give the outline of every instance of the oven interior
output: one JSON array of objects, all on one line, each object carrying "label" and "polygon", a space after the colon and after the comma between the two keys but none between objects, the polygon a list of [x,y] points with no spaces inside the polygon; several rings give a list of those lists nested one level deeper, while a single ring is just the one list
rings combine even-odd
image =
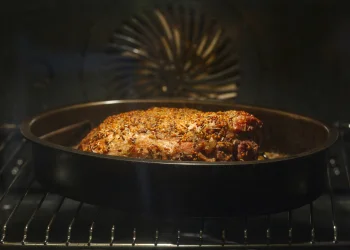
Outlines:
[{"label": "oven interior", "polygon": [[[324,247],[346,248],[350,246],[350,184],[348,164],[349,148],[349,107],[347,99],[350,92],[348,65],[349,46],[347,4],[343,1],[241,1],[175,1],[91,1],[6,1],[1,9],[3,37],[0,41],[0,106],[0,245],[12,247],[142,248],[209,247],[213,248]],[[23,138],[19,131],[19,125],[24,119],[56,107],[97,100],[144,98],[181,98],[241,103],[280,109],[309,116],[334,125],[340,132],[340,138],[329,154],[328,183],[329,189],[317,200],[307,206],[277,214],[254,217],[220,218],[163,218],[132,216],[107,208],[94,206],[46,192],[35,180],[31,158],[31,144]]]}]

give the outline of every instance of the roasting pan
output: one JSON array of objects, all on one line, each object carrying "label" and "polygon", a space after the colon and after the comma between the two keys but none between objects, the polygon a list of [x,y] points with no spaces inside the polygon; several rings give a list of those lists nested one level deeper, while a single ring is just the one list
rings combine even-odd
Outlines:
[{"label": "roasting pan", "polygon": [[[26,138],[33,142],[32,151],[36,175],[37,179],[45,189],[84,202],[110,207],[132,214],[145,214],[161,216],[191,216],[222,217],[270,213],[296,208],[315,200],[325,190],[328,159],[327,150],[338,138],[337,132],[320,122],[307,117],[281,111],[264,108],[216,102],[179,100],[114,100],[74,105],[46,112],[24,122],[20,129]],[[103,155],[79,151],[74,148],[83,137],[109,115],[137,109],[146,109],[154,106],[173,107],[187,107],[207,111],[243,110],[253,114],[264,122],[263,139],[261,146],[262,151],[279,153],[288,155],[282,158],[257,161],[235,162],[197,162],[150,160]]]}]

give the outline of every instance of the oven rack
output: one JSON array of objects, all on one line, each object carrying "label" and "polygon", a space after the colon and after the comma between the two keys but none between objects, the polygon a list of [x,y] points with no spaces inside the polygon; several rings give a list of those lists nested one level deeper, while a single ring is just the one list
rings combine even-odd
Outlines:
[{"label": "oven rack", "polygon": [[[116,222],[104,227],[104,235],[103,240],[95,236],[102,225],[96,226],[98,218],[104,213],[104,208],[94,207],[94,214],[87,220],[87,226],[84,231],[76,228],[77,221],[81,214],[85,203],[72,201],[68,198],[45,192],[38,187],[33,174],[32,163],[30,157],[30,143],[19,134],[16,127],[10,129],[5,138],[0,143],[0,156],[4,155],[6,150],[10,152],[4,158],[0,172],[0,176],[3,187],[0,193],[0,239],[0,246],[13,247],[56,247],[95,248],[208,248],[216,249],[223,248],[251,248],[312,247],[335,247],[350,246],[350,238],[339,239],[340,232],[336,221],[335,195],[333,191],[331,174],[336,167],[335,159],[330,160],[328,171],[328,177],[329,191],[327,199],[329,198],[331,214],[330,219],[331,235],[326,239],[316,237],[318,229],[315,223],[314,201],[307,206],[308,213],[308,240],[299,241],[293,240],[296,231],[293,225],[293,219],[294,209],[286,212],[287,216],[286,223],[287,227],[284,233],[287,237],[284,241],[275,241],[273,235],[280,228],[274,228],[271,222],[274,214],[263,216],[265,223],[263,236],[258,243],[251,240],[250,226],[251,217],[240,218],[243,222],[239,231],[240,236],[238,241],[232,241],[226,232],[226,228],[221,228],[215,236],[215,240],[210,239],[204,227],[205,221],[212,218],[203,218],[197,219],[197,230],[193,230],[189,241],[180,226],[176,226],[176,230],[162,238],[162,230],[154,225],[149,225],[148,235],[147,239],[140,237],[138,227],[130,228],[122,240],[116,240],[121,228]],[[63,238],[59,240],[53,239],[53,225],[59,221],[59,215],[63,209],[63,203],[68,202],[75,202],[75,207],[72,214],[68,217],[68,223],[58,232]],[[20,214],[20,210],[25,211],[27,215],[21,228],[18,228],[17,223],[13,223]],[[34,221],[41,221],[46,226],[40,232],[32,229]],[[52,209],[51,213],[41,216],[43,206],[47,203]],[[348,168],[345,168],[349,188],[346,192],[346,196],[350,194],[350,184]],[[24,208],[26,199],[31,203],[30,209]],[[57,201],[52,207],[50,196],[54,196]],[[35,240],[31,240],[33,234],[42,235]],[[74,239],[73,235],[84,235],[78,240]],[[11,223],[15,224],[15,230],[9,230]],[[15,231],[16,237],[10,232]],[[29,198],[34,194],[36,198]],[[6,175],[12,178],[6,179]]]}]

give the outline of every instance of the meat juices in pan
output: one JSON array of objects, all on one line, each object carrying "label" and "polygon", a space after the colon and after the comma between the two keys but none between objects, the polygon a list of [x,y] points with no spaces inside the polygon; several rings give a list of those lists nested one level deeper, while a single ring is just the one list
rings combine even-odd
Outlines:
[{"label": "meat juices in pan", "polygon": [[252,115],[246,112],[233,110],[221,112],[204,112],[194,109],[180,108],[154,107],[147,110],[135,110],[110,116],[103,121],[99,126],[90,131],[86,137],[79,144],[78,149],[83,151],[110,155],[151,159],[191,161],[239,161],[256,160],[258,156],[259,143],[257,138],[262,126],[262,122]]}]

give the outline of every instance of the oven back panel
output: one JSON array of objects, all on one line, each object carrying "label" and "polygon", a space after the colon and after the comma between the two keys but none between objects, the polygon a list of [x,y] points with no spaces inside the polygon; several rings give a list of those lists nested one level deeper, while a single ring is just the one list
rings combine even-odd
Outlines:
[{"label": "oven back panel", "polygon": [[[329,122],[337,120],[347,120],[350,109],[347,100],[350,90],[348,82],[350,78],[349,64],[350,46],[348,4],[344,1],[266,1],[207,1],[140,1],[83,0],[73,1],[31,1],[5,1],[0,11],[2,36],[0,40],[0,104],[2,108],[0,123],[17,123],[30,116],[54,107],[89,101],[124,98],[171,97],[187,97],[190,92],[183,87],[205,80],[214,83],[222,83],[225,79],[229,79],[231,95],[229,101],[276,108],[311,116]],[[193,75],[184,73],[189,61],[195,69]],[[218,75],[211,79],[208,75],[210,70],[215,74],[227,70],[221,79]],[[223,67],[211,68],[211,60],[222,63]],[[129,52],[139,49],[136,60]],[[185,58],[184,52],[193,53]],[[198,37],[183,38],[187,35]],[[147,55],[142,57],[145,50]]]}]

